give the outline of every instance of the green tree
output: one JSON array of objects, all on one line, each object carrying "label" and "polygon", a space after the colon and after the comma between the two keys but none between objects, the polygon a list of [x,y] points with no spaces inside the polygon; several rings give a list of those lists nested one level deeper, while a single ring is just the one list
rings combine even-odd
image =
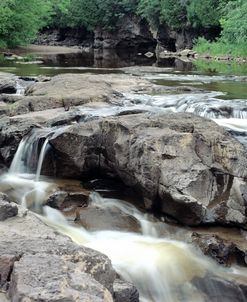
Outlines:
[{"label": "green tree", "polygon": [[175,29],[180,29],[184,27],[186,27],[187,21],[186,2],[188,1],[178,0],[161,0],[161,14],[160,18],[161,22],[163,22],[167,24],[171,27]]},{"label": "green tree", "polygon": [[35,37],[39,29],[41,28],[48,22],[51,9],[51,4],[49,0],[1,0],[0,7],[0,12],[1,16],[0,23],[0,43],[1,47],[13,47],[31,42]]},{"label": "green tree", "polygon": [[151,0],[153,1],[147,0],[140,0],[138,5],[137,12],[139,15],[147,20],[151,27],[155,29],[159,27],[160,21],[161,5],[160,0]]},{"label": "green tree", "polygon": [[51,9],[51,13],[50,20],[47,25],[53,27],[67,27],[67,25],[69,18],[69,12],[71,5],[71,0],[50,0]]},{"label": "green tree", "polygon": [[221,40],[224,41],[222,40],[232,43],[247,43],[247,24],[246,20],[247,12],[247,2],[244,0],[236,0],[238,1],[233,1],[229,2],[225,9],[225,15],[221,18],[220,22],[223,29],[221,36]]},{"label": "green tree", "polygon": [[90,30],[100,27],[110,29],[114,29],[116,25],[117,21],[127,14],[133,14],[136,10],[137,4],[137,0],[128,1],[130,0],[103,0],[105,1],[97,0],[90,0],[92,1],[84,0],[71,0],[71,4],[69,13],[68,18],[68,24],[71,26],[85,26]]},{"label": "green tree", "polygon": [[197,28],[200,27],[207,27],[220,25],[220,20],[222,13],[220,7],[221,9],[221,0],[206,0],[202,1],[194,0],[190,0],[187,6],[187,11],[188,19],[193,27]]}]

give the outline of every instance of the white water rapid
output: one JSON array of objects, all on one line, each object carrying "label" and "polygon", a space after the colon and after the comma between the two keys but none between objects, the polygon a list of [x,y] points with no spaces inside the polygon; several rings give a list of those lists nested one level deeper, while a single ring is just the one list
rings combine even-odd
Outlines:
[{"label": "white water rapid", "polygon": [[[172,227],[162,222],[151,215],[144,214],[134,206],[124,201],[101,197],[98,193],[92,192],[88,209],[101,209],[110,213],[114,210],[121,217],[132,217],[140,226],[140,232],[128,232],[124,229],[120,231],[112,230],[102,230],[92,231],[81,226],[69,223],[62,213],[47,206],[42,207],[49,195],[57,190],[57,183],[40,175],[45,155],[49,142],[47,138],[49,131],[37,130],[21,142],[17,151],[9,172],[0,178],[0,190],[14,197],[16,201],[42,214],[36,214],[46,223],[58,231],[70,237],[76,242],[104,253],[110,258],[115,269],[124,279],[133,283],[140,292],[140,302],[205,302],[212,301],[207,297],[217,297],[222,296],[224,301],[224,290],[214,278],[230,281],[239,278],[243,278],[247,281],[247,273],[239,268],[223,268],[203,255],[189,244],[183,241],[186,232],[178,227]],[[33,159],[36,159],[36,174],[32,174]]]}]

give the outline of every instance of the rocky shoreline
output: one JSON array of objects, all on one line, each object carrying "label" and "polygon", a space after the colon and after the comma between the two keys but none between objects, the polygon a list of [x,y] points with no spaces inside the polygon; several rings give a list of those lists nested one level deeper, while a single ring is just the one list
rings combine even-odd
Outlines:
[{"label": "rocky shoreline", "polygon": [[[22,207],[9,202],[8,198],[3,193],[0,197],[0,206],[1,214],[5,213],[5,217],[0,216],[0,225],[1,229],[0,240],[0,274],[1,278],[0,287],[0,292],[7,294],[6,300],[15,301],[101,301],[109,302],[114,301],[122,302],[127,301],[138,301],[138,294],[136,290],[132,285],[120,280],[107,257],[93,250],[87,248],[81,247],[74,243],[67,237],[60,235],[42,222],[36,215]],[[13,210],[7,210],[7,206]]]},{"label": "rocky shoreline", "polygon": [[[247,242],[241,234],[231,241],[220,231],[217,235],[206,232],[197,231],[196,227],[221,226],[241,229],[244,235],[247,228],[246,208],[247,200],[247,153],[244,147],[222,128],[212,121],[186,113],[148,113],[143,110],[121,111],[113,116],[89,115],[93,111],[111,110],[113,106],[121,105],[123,94],[137,92],[155,92],[159,87],[140,76],[129,74],[114,74],[104,75],[82,74],[78,75],[66,74],[53,77],[43,77],[27,80],[28,84],[23,95],[16,95],[16,78],[13,74],[0,73],[0,130],[0,156],[2,172],[7,170],[22,138],[34,129],[53,128],[49,141],[51,150],[44,163],[42,174],[66,178],[83,179],[99,175],[118,179],[137,193],[145,210],[156,213],[178,225],[192,226],[194,231],[189,240],[205,253],[224,265],[239,264],[246,266]],[[134,286],[119,279],[107,257],[95,251],[77,245],[68,238],[58,234],[42,222],[35,214],[11,203],[5,195],[0,196],[0,229],[0,300],[2,291],[10,301],[128,301],[133,302],[139,300],[137,291]],[[246,279],[241,283],[233,282],[228,299],[246,296]],[[8,192],[9,188],[0,187],[1,191]]]}]

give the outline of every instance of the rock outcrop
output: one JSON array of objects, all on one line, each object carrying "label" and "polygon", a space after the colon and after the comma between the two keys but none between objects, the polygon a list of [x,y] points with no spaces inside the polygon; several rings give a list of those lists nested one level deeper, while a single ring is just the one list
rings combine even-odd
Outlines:
[{"label": "rock outcrop", "polygon": [[[132,285],[118,280],[109,259],[102,254],[93,250],[83,247],[79,247],[68,238],[58,234],[37,218],[34,214],[19,207],[19,216],[0,223],[1,232],[0,235],[0,291],[5,292],[11,301],[85,301],[102,301],[107,302],[116,301],[138,301],[138,299],[131,300],[131,292],[134,296],[135,289]],[[120,300],[126,291],[125,300]],[[116,299],[112,296],[116,295]]]},{"label": "rock outcrop", "polygon": [[101,28],[96,29],[94,33],[94,48],[117,49],[126,49],[131,48],[136,50],[136,54],[141,51],[145,53],[149,50],[155,50],[156,42],[152,34],[146,21],[136,16],[126,16],[120,20],[116,26],[117,30],[113,32],[109,32],[101,29]]},{"label": "rock outcrop", "polygon": [[127,185],[134,187],[142,196],[147,208],[155,208],[164,213],[173,216],[179,221],[188,225],[209,224],[238,225],[246,228],[246,177],[247,155],[243,146],[236,141],[224,130],[211,121],[188,114],[169,114],[155,115],[138,114],[110,118],[71,126],[64,131],[54,135],[50,142],[56,155],[56,172],[58,176],[79,178],[95,172],[120,178]]},{"label": "rock outcrop", "polygon": [[[126,92],[130,92],[142,87],[149,87],[153,86],[148,81],[144,80],[140,77],[134,77],[130,75],[120,74],[99,75],[85,74],[76,75],[72,74],[63,74],[44,79],[40,78],[34,83],[26,88],[24,96],[12,95],[0,95],[0,115],[3,114],[12,116],[50,109],[59,108],[63,108],[67,111],[70,110],[70,107],[82,105],[94,102],[102,102],[109,103],[111,99],[117,98]],[[5,83],[6,79],[2,81],[0,76],[0,84]],[[9,82],[12,78],[8,77]],[[18,78],[13,77],[17,80]]]}]

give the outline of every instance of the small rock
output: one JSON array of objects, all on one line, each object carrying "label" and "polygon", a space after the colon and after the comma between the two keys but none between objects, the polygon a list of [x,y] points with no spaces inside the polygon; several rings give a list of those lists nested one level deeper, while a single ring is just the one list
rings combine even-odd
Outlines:
[{"label": "small rock", "polygon": [[245,259],[246,251],[243,251],[238,248],[234,243],[225,240],[216,235],[206,234],[199,234],[195,232],[192,235],[192,239],[193,243],[197,245],[205,255],[207,255],[211,257],[215,260],[220,264],[224,264],[222,265],[228,266],[232,264],[232,262],[235,262],[239,264],[245,264],[246,266]]},{"label": "small rock", "polygon": [[145,52],[145,56],[148,58],[152,58],[154,55],[155,54],[151,52],[147,52],[146,54]]},{"label": "small rock", "polygon": [[57,209],[63,209],[67,207],[72,205],[81,206],[86,206],[88,202],[88,194],[87,194],[84,192],[72,192],[58,191],[51,195],[47,201],[47,205]]},{"label": "small rock", "polygon": [[114,282],[113,286],[114,294],[114,301],[117,302],[139,302],[139,294],[135,286],[132,284],[128,282],[124,281],[120,279],[116,279]]}]

